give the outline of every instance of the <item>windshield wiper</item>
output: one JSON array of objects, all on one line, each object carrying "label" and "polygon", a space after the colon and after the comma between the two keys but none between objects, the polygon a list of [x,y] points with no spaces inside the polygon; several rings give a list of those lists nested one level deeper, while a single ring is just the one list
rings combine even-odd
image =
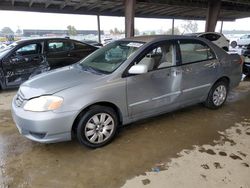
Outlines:
[{"label": "windshield wiper", "polygon": [[79,66],[80,66],[82,70],[87,71],[93,73],[101,74],[103,73],[99,70],[89,66],[79,64]]}]

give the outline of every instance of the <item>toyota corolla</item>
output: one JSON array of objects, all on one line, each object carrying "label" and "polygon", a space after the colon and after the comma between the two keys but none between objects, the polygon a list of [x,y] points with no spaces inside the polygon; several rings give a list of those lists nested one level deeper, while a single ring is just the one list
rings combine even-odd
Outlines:
[{"label": "toyota corolla", "polygon": [[206,39],[186,36],[144,36],[119,40],[111,43],[96,51],[80,62],[76,64],[41,74],[22,84],[12,103],[12,115],[17,127],[22,135],[34,141],[48,143],[71,140],[74,134],[81,144],[94,148],[103,146],[108,143],[114,138],[118,127],[145,118],[161,114],[198,103],[203,103],[207,107],[214,109],[221,107],[226,100],[228,91],[239,84],[241,78],[242,62],[240,57],[235,54],[228,54],[223,50]]}]

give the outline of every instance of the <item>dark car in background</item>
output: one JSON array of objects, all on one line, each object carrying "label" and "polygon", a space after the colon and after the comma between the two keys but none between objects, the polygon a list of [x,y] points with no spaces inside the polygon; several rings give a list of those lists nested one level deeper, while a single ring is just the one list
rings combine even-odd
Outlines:
[{"label": "dark car in background", "polygon": [[103,44],[100,43],[94,40],[82,40],[82,42],[92,45],[99,48],[103,47]]},{"label": "dark car in background", "polygon": [[3,89],[8,88],[17,87],[29,78],[46,71],[57,68],[73,64],[84,58],[98,48],[89,44],[74,40],[63,38],[44,38],[40,39],[36,39],[22,40],[12,44],[11,46],[7,47],[0,51],[0,88]]},{"label": "dark car in background", "polygon": [[241,55],[244,56],[243,72],[245,75],[250,76],[250,44],[242,47]]}]

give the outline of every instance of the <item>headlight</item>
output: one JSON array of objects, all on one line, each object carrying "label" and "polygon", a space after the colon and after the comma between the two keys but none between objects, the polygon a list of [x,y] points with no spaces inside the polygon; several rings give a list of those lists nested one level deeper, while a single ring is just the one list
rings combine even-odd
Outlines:
[{"label": "headlight", "polygon": [[29,111],[41,112],[55,110],[59,108],[62,104],[63,102],[63,98],[56,96],[40,96],[42,97],[35,98],[28,101],[24,106],[24,110]]}]

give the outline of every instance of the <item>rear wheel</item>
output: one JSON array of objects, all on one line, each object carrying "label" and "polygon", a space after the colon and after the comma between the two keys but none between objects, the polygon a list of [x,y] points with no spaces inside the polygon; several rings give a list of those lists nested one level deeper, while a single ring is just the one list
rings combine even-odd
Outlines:
[{"label": "rear wheel", "polygon": [[114,137],[116,133],[118,122],[117,116],[115,112],[112,108],[103,106],[93,106],[85,113],[81,117],[77,127],[77,138],[80,143],[84,145],[92,148],[96,148],[101,147],[109,143]]},{"label": "rear wheel", "polygon": [[228,92],[228,82],[223,80],[221,81],[219,81],[214,84],[209,93],[206,101],[205,102],[205,106],[212,109],[216,109],[221,107],[225,102],[227,98]]}]

